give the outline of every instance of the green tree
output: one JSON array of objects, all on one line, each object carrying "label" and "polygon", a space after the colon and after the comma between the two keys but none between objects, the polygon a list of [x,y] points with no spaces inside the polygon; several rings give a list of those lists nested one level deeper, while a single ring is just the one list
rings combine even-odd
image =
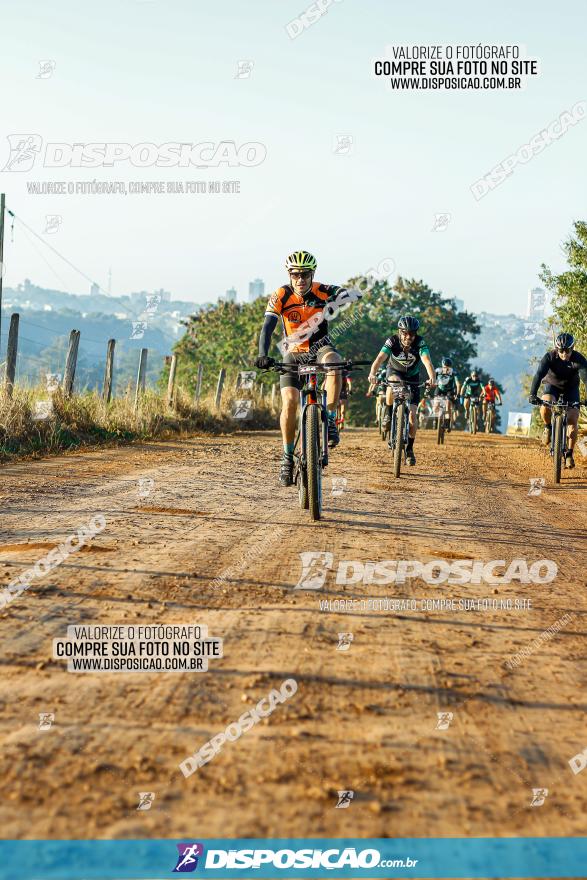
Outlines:
[{"label": "green tree", "polygon": [[[348,280],[347,285],[367,291],[363,299],[338,314],[330,324],[329,333],[343,357],[358,360],[373,360],[387,337],[396,330],[398,316],[407,313],[416,314],[421,322],[422,333],[430,347],[433,363],[437,365],[443,355],[451,355],[457,375],[461,376],[468,368],[470,359],[477,353],[473,340],[479,332],[479,327],[473,315],[457,310],[453,301],[434,291],[423,282],[399,277],[393,287],[386,281],[375,281],[359,276]],[[195,390],[198,362],[204,365],[203,391],[214,389],[220,367],[226,368],[229,387],[239,370],[251,369],[257,354],[258,338],[266,305],[264,298],[254,302],[245,304],[223,303],[205,308],[185,321],[186,333],[173,348],[178,357],[178,383],[191,393]],[[350,409],[352,422],[356,424],[369,424],[372,419],[373,402],[366,397],[368,368],[354,375],[354,390]],[[282,359],[277,344],[281,334],[275,332],[270,355]],[[261,381],[269,385],[277,380],[274,373],[261,376]],[[162,386],[166,381],[167,369],[161,379]]]},{"label": "green tree", "polygon": [[[252,369],[257,354],[258,338],[267,301],[261,297],[252,303],[240,304],[225,302],[206,307],[183,322],[187,331],[173,348],[178,357],[177,382],[192,394],[195,390],[198,364],[202,363],[204,368],[202,389],[204,393],[214,388],[221,366],[227,370],[227,383],[234,383],[237,371]],[[274,373],[271,378],[264,376],[264,381],[269,384],[276,379]],[[168,372],[167,368],[161,381],[166,384]]]},{"label": "green tree", "polygon": [[553,306],[554,314],[551,323],[558,330],[572,333],[577,341],[577,348],[585,352],[587,348],[587,221],[576,221],[574,225],[575,235],[570,237],[563,246],[569,268],[560,275],[556,275],[543,263],[540,279],[553,294]]}]

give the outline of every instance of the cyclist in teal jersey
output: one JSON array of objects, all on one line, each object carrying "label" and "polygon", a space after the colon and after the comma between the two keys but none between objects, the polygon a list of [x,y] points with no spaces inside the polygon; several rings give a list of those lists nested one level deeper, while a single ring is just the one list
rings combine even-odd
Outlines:
[{"label": "cyclist in teal jersey", "polygon": [[[371,367],[368,381],[375,383],[378,370],[387,360],[386,379],[405,382],[410,391],[409,437],[406,449],[406,457],[409,465],[415,465],[416,460],[413,448],[417,426],[416,412],[420,396],[419,378],[421,364],[427,371],[431,388],[435,385],[435,374],[428,347],[425,341],[417,332],[419,328],[419,320],[412,315],[401,316],[398,322],[398,332],[387,339]],[[383,425],[389,425],[393,400],[392,390],[388,385],[386,395],[386,412]]]},{"label": "cyclist in teal jersey", "polygon": [[462,402],[464,402],[465,416],[465,420],[468,424],[470,404],[472,396],[482,401],[486,393],[484,385],[477,370],[473,369],[469,377],[467,376],[462,385],[460,393]]}]

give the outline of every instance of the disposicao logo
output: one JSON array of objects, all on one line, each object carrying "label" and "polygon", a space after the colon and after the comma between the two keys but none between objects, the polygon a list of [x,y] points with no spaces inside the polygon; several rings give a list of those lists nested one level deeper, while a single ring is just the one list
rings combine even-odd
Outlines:
[{"label": "disposicao logo", "polygon": [[176,845],[179,853],[176,866],[172,871],[177,873],[192,872],[197,868],[199,857],[203,856],[204,848],[201,843],[181,843]]}]

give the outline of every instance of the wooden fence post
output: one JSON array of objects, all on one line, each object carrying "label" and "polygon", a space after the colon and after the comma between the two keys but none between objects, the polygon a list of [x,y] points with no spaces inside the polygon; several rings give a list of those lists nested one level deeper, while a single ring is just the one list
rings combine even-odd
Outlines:
[{"label": "wooden fence post", "polygon": [[223,388],[226,372],[225,368],[221,368],[218,379],[215,400],[215,406],[218,410],[220,407],[221,399]]},{"label": "wooden fence post", "polygon": [[14,385],[18,344],[19,316],[18,312],[11,315],[7,347],[5,381],[5,392],[8,397],[12,397]]},{"label": "wooden fence post", "polygon": [[145,392],[147,358],[148,349],[142,348],[140,352],[139,362],[136,385],[134,407],[135,413],[137,410],[140,397]]},{"label": "wooden fence post", "polygon": [[203,373],[203,364],[199,362],[198,366],[195,395],[195,401],[197,405],[200,401]]},{"label": "wooden fence post", "polygon": [[70,397],[73,391],[73,386],[74,382],[80,336],[80,330],[71,330],[69,340],[69,346],[66,361],[63,383],[63,389],[65,397]]},{"label": "wooden fence post", "polygon": [[107,349],[105,370],[103,388],[103,399],[105,403],[109,403],[111,399],[113,379],[113,364],[115,344],[115,339],[110,339],[107,345]]},{"label": "wooden fence post", "polygon": [[167,396],[167,405],[173,408],[175,396],[175,384],[177,364],[177,355],[173,354],[171,358],[170,369],[168,381]]}]

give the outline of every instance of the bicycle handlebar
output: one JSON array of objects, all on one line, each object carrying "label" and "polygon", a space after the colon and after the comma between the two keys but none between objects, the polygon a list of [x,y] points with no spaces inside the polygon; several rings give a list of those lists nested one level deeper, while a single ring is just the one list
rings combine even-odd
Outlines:
[{"label": "bicycle handlebar", "polygon": [[311,368],[317,372],[326,372],[345,369],[349,372],[366,365],[370,365],[372,361],[356,361],[346,360],[348,361],[329,363],[315,363],[311,362],[305,363],[281,362],[277,362],[261,371],[266,372],[271,370],[282,373],[292,372],[299,372],[300,368]]},{"label": "bicycle handlebar", "polygon": [[[398,384],[407,385],[416,384],[404,379],[385,379],[379,384],[386,384],[389,386],[397,385]],[[424,382],[418,383],[417,387],[422,387],[429,384],[429,380],[425,380]],[[430,386],[431,388],[436,386]]]},{"label": "bicycle handlebar", "polygon": [[552,401],[547,401],[541,398],[537,397],[537,405],[541,405],[546,406],[552,409],[557,407],[562,408],[576,408],[582,406],[587,406],[587,400],[583,401],[579,400],[571,403],[560,401],[550,402]]}]

